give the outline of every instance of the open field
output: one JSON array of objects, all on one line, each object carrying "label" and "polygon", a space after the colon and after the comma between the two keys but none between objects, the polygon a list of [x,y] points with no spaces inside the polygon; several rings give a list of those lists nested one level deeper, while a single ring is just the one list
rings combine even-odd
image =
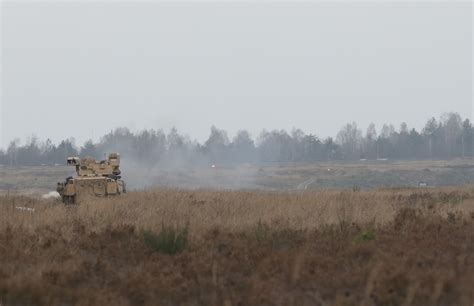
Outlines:
[{"label": "open field", "polygon": [[[410,187],[417,187],[420,182],[425,182],[428,187],[454,186],[474,184],[474,160],[468,159],[445,161],[365,161],[346,163],[318,163],[306,164],[302,163],[226,166],[206,167],[157,168],[123,162],[121,167],[124,178],[130,189],[142,190],[157,187],[189,189],[205,188],[238,190],[242,189],[253,190],[324,190],[337,188],[371,190],[379,188]],[[61,181],[66,177],[74,174],[74,168],[63,166],[14,167],[0,166],[0,194],[42,194],[56,189],[56,182]]]},{"label": "open field", "polygon": [[0,196],[0,304],[5,305],[463,305],[472,306],[474,297],[474,187],[414,189],[387,189],[375,191],[295,191],[291,192],[253,191],[188,191],[167,189],[133,192],[118,198],[100,199],[74,207],[64,207],[60,203],[21,196]]}]

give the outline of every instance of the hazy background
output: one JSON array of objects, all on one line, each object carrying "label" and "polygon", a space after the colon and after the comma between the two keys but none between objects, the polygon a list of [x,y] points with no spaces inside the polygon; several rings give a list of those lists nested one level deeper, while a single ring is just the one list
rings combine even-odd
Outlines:
[{"label": "hazy background", "polygon": [[168,2],[47,2],[1,1],[1,143],[5,148],[15,136],[24,139],[32,134],[55,141],[73,136],[79,144],[89,138],[96,139],[117,126],[129,126],[132,130],[175,127],[201,141],[206,139],[213,124],[233,134],[244,127],[255,136],[263,129],[298,127],[322,137],[335,135],[346,122],[357,121],[363,129],[371,122],[375,122],[378,129],[387,121],[396,125],[404,121],[411,127],[421,128],[428,118],[449,111],[459,112],[463,117],[472,118],[472,5],[471,1],[457,2],[328,2]]}]

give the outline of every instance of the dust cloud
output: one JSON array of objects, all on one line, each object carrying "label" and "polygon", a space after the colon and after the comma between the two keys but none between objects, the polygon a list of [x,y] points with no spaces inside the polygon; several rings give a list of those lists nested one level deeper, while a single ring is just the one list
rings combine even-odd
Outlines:
[{"label": "dust cloud", "polygon": [[121,162],[122,177],[126,182],[128,190],[140,190],[147,189],[159,186],[162,187],[184,189],[221,189],[232,190],[247,189],[261,189],[262,187],[257,184],[259,172],[257,166],[250,164],[217,164],[210,161],[203,160],[192,164],[179,158],[163,161],[154,165],[146,164],[139,160],[124,157]]}]

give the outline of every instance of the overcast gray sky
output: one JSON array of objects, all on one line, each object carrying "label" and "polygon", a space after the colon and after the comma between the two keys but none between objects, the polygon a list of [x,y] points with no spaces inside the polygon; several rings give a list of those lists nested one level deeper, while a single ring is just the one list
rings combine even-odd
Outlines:
[{"label": "overcast gray sky", "polygon": [[73,136],[80,143],[89,138],[95,139],[119,125],[133,129],[175,127],[201,141],[208,136],[211,125],[228,130],[231,136],[239,129],[248,129],[255,137],[263,129],[289,129],[297,127],[322,137],[333,136],[346,122],[357,121],[364,130],[373,121],[379,130],[384,122],[398,124],[405,120],[411,127],[421,128],[429,117],[453,110],[465,117],[472,118],[472,5],[471,1],[419,2],[412,1],[394,2],[274,2],[270,1],[212,2],[148,2],[121,1],[33,2],[3,1],[1,5],[1,130],[3,146],[16,137],[25,138],[34,134],[43,139],[50,138],[54,141]]}]

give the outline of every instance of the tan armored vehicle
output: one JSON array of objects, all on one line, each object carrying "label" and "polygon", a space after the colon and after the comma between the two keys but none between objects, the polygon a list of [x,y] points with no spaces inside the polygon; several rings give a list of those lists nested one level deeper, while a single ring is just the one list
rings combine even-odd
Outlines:
[{"label": "tan armored vehicle", "polygon": [[75,166],[76,170],[77,176],[73,177],[68,177],[65,182],[59,182],[57,185],[57,192],[61,195],[62,201],[66,204],[72,204],[81,202],[92,197],[105,197],[119,195],[126,192],[125,184],[121,177],[121,172],[119,168],[120,164],[120,155],[117,153],[111,153],[106,160],[98,161],[92,158],[88,157],[81,159],[77,157],[69,157],[66,163],[71,166]]}]

